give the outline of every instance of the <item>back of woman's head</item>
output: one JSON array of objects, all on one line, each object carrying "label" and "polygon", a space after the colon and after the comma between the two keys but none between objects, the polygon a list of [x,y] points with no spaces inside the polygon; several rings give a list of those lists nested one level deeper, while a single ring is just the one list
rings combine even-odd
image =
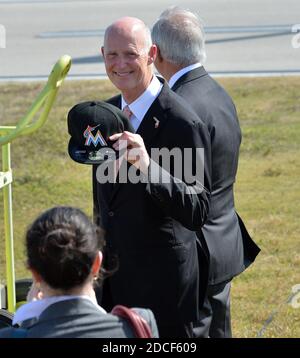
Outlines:
[{"label": "back of woman's head", "polygon": [[79,209],[68,207],[56,207],[46,211],[39,216],[28,229],[26,236],[26,244],[28,263],[29,268],[34,270],[39,273],[45,282],[53,288],[67,290],[79,285],[83,284],[91,273],[93,263],[99,250],[102,250],[103,246],[102,236],[99,228],[91,222],[85,214]]}]

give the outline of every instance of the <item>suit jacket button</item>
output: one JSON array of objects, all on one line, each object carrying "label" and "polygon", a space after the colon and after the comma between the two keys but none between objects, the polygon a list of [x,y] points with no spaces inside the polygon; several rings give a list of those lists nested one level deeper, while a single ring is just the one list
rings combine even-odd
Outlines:
[{"label": "suit jacket button", "polygon": [[114,212],[113,211],[109,211],[108,214],[111,218],[112,217],[114,216]]}]

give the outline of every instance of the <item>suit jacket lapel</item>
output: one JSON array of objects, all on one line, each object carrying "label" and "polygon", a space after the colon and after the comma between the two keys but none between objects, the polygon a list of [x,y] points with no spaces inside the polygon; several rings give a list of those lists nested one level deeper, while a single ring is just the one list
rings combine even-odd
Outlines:
[{"label": "suit jacket lapel", "polygon": [[[101,184],[102,188],[101,193],[107,198],[103,200],[107,200],[111,201],[113,191],[114,191],[116,184],[115,184],[109,182]],[[107,101],[106,102],[119,108],[121,108],[121,97],[122,96],[118,95],[111,98]],[[96,174],[96,171],[95,172]]]},{"label": "suit jacket lapel", "polygon": [[175,83],[172,88],[173,91],[175,91],[183,84],[191,81],[197,78],[208,75],[206,71],[203,66],[201,66],[186,73],[178,79]]},{"label": "suit jacket lapel", "polygon": [[[170,89],[166,82],[164,82],[161,92],[152,104],[143,119],[136,133],[141,135],[144,141],[147,150],[150,156],[151,144],[156,136],[164,125],[167,120],[167,113],[169,108],[169,97]],[[121,187],[120,183],[115,183],[112,187],[110,202],[112,202],[116,196]],[[108,102],[121,108],[121,97],[120,95],[111,99],[111,100]]]},{"label": "suit jacket lapel", "polygon": [[147,112],[136,133],[141,135],[148,151],[151,147],[151,144],[156,136],[160,131],[163,127],[167,119],[167,114],[169,107],[170,109],[169,102],[169,96],[170,90],[167,84],[164,82],[161,92],[152,104]]},{"label": "suit jacket lapel", "polygon": [[[170,89],[168,85],[165,81],[161,79],[163,86],[161,92],[152,104],[147,112],[144,117],[136,133],[141,135],[146,145],[146,147],[150,145],[155,135],[157,135],[164,124],[164,123],[167,118],[167,111],[169,108],[169,97]],[[109,100],[107,102],[121,109],[121,95],[117,95]]]},{"label": "suit jacket lapel", "polygon": [[117,95],[111,98],[107,101],[106,102],[115,106],[119,108],[120,110],[121,108],[121,95]]}]

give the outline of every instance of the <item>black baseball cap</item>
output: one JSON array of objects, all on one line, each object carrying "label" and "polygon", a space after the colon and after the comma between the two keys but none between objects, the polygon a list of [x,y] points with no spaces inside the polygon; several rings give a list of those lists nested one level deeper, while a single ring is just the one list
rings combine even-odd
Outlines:
[{"label": "black baseball cap", "polygon": [[75,105],[68,113],[68,131],[71,137],[68,148],[69,155],[75,162],[86,164],[100,164],[107,160],[111,160],[119,157],[113,148],[108,138],[113,134],[127,131],[135,133],[129,120],[119,108],[105,102],[99,101],[87,101]]}]

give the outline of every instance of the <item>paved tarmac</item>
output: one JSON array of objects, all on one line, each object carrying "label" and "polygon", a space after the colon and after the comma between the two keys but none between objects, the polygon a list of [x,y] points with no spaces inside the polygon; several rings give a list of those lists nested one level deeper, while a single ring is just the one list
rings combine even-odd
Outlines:
[{"label": "paved tarmac", "polygon": [[73,59],[73,64],[68,78],[100,78],[106,75],[100,52],[105,28],[118,17],[130,15],[142,18],[150,27],[164,9],[173,4],[181,5],[197,12],[203,20],[207,36],[207,56],[206,69],[214,75],[267,75],[300,74],[300,31],[300,6],[300,0],[206,0],[182,1],[154,0],[148,1],[134,0],[128,1],[122,0],[74,1],[20,0],[0,0],[0,81],[22,80],[26,81],[46,78],[57,59],[64,54],[69,54]]}]

